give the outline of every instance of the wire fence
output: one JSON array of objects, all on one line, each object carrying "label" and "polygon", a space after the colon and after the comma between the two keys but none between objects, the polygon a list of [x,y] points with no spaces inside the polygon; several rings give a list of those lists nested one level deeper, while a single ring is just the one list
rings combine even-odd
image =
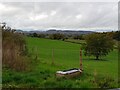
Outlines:
[{"label": "wire fence", "polygon": [[[96,59],[95,58],[94,56],[89,56],[91,55],[86,56],[84,53],[84,50],[82,50],[81,54],[83,55],[80,55],[80,51],[81,49],[64,48],[53,48],[45,47],[47,48],[35,47],[29,47],[29,50],[28,51],[33,58],[42,61],[40,62],[45,62],[53,64],[55,63],[64,64],[64,63],[69,64],[73,64],[71,63],[78,65],[80,65],[80,60],[81,58],[83,62],[86,60]],[[100,59],[101,59],[100,55],[99,58]]]},{"label": "wire fence", "polygon": [[71,49],[59,48],[60,49],[54,48],[46,48],[32,47],[28,47],[31,48],[27,51],[29,52],[31,56],[36,57],[36,59],[38,59],[42,61],[51,62],[51,63],[58,62],[58,63],[63,61],[66,62],[72,62],[73,60],[79,62],[80,58],[80,50]]},{"label": "wire fence", "polygon": [[[39,62],[42,63],[44,63],[40,65],[42,65],[46,64],[47,65],[53,65],[54,67],[56,66],[60,69],[76,68],[81,68],[81,62],[82,64],[82,66],[84,70],[87,68],[92,68],[92,65],[88,65],[92,63],[93,65],[95,62],[94,58],[95,59],[97,57],[92,56],[85,56],[84,54],[84,50],[82,50],[82,54],[80,57],[80,49],[78,48],[79,49],[67,48],[55,48],[45,47],[47,48],[43,47],[45,48],[37,47],[28,47],[29,49],[28,51],[33,59],[40,61],[37,63],[39,64]],[[101,59],[104,61],[105,61],[109,58],[107,57],[102,57],[104,56],[98,58]],[[94,62],[92,61],[94,60]],[[81,61],[82,59],[82,62]]]}]

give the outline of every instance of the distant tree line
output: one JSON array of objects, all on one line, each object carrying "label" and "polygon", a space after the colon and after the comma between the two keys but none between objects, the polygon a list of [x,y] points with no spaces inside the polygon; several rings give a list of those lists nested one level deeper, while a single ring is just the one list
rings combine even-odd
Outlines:
[{"label": "distant tree line", "polygon": [[[59,40],[72,39],[78,40],[82,40],[86,39],[84,38],[86,35],[87,34],[83,34],[77,35],[79,34],[72,34],[74,35],[70,34],[62,34],[60,33],[48,34],[34,33],[29,34],[28,36],[41,38],[45,38],[50,39]],[[104,32],[99,34],[103,34],[110,37],[115,40],[120,41],[120,31],[114,31],[110,32]]]},{"label": "distant tree line", "polygon": [[44,38],[56,40],[63,40],[64,41],[66,39],[70,39],[83,40],[85,38],[83,36],[85,35],[77,35],[67,34],[69,35],[65,34],[58,33],[50,34],[41,34],[37,33],[34,33],[27,35],[31,37]]},{"label": "distant tree line", "polygon": [[120,31],[113,31],[115,32],[111,31],[113,32],[103,32],[104,35],[105,33],[105,35],[110,37],[115,40],[120,41]]}]

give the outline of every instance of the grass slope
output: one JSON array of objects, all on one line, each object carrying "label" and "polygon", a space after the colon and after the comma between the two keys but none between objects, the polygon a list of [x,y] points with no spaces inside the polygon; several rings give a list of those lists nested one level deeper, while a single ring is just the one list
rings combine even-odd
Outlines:
[{"label": "grass slope", "polygon": [[[79,69],[79,50],[81,46],[79,44],[75,44],[67,42],[55,40],[42,39],[36,38],[27,38],[28,43],[28,47],[32,50],[32,52],[30,51],[31,53],[35,54],[34,53],[38,54],[39,60],[50,64],[51,62],[52,64],[52,48],[54,48],[54,61],[56,64],[64,66],[65,69],[69,68],[78,67]],[[83,55],[83,63],[84,71],[86,72],[90,72],[90,73],[94,72],[95,68],[97,72],[101,74],[109,75],[113,77],[116,77],[118,73],[117,71],[118,69],[118,54],[117,50],[115,50],[111,52],[105,57],[101,57],[104,59],[100,61],[92,60],[95,58],[93,57],[87,57]],[[37,50],[33,52],[33,50],[32,47],[37,48]],[[60,67],[59,69],[61,69]]]},{"label": "grass slope", "polygon": [[[55,73],[57,70],[61,70],[68,69],[76,67],[79,68],[79,50],[81,46],[82,45],[78,44],[67,42],[55,40],[44,39],[27,37],[26,39],[28,47],[28,49],[30,53],[30,58],[31,56],[34,62],[35,54],[36,56],[37,54],[38,58],[35,62],[37,62],[37,64],[35,63],[33,64],[32,71],[30,72],[15,72],[10,70],[4,70],[3,75],[3,86],[9,86],[10,83],[11,87],[45,87],[50,88],[59,87],[63,88],[62,87],[84,88],[97,87],[117,87],[118,73],[118,54],[117,50],[115,50],[110,53],[105,57],[103,57],[103,60],[97,61],[93,59],[95,57],[87,57],[83,55],[83,67],[84,71],[82,75],[78,78],[76,79],[72,79],[68,80],[64,79],[57,80],[55,77]],[[51,65],[52,61],[52,50],[54,47],[54,64],[56,65]],[[95,73],[96,73],[98,81],[96,79]]]}]

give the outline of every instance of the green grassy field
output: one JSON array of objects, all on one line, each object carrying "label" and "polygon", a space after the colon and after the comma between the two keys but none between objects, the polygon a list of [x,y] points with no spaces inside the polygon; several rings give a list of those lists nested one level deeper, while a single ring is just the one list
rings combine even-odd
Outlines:
[{"label": "green grassy field", "polygon": [[[84,53],[83,55],[83,68],[84,70],[81,76],[77,78],[69,79],[59,79],[61,80],[56,79],[55,75],[56,71],[61,70],[63,70],[73,68],[79,68],[79,51],[81,46],[82,45],[73,43],[55,40],[44,39],[28,37],[26,38],[29,54],[29,55],[33,61],[33,64],[31,72],[16,72],[9,70],[3,70],[6,72],[3,72],[3,84],[4,88],[6,86],[10,87],[9,85],[11,85],[11,87],[40,87],[52,88],[59,87],[64,88],[68,87],[75,88],[93,88],[97,87],[98,88],[107,87],[112,88],[117,87],[118,73],[118,53],[117,49],[115,49],[106,56],[101,58],[103,59],[101,60],[94,60],[94,57],[90,56],[92,57],[84,56]],[[54,65],[50,64],[52,63],[52,51],[54,48],[54,55],[53,53],[54,59]],[[37,61],[35,58],[36,54],[37,56]],[[94,79],[98,78],[97,79],[97,80]],[[8,73],[9,71],[9,75]],[[96,72],[96,76],[95,74]]]}]

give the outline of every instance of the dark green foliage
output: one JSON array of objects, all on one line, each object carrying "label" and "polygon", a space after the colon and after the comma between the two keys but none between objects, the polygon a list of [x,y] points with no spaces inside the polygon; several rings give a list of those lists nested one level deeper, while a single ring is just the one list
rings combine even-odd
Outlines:
[{"label": "dark green foliage", "polygon": [[117,80],[115,80],[109,76],[105,76],[97,75],[97,76],[93,78],[95,78],[93,82],[94,83],[96,83],[97,87],[102,88],[111,88],[118,87],[118,85]]},{"label": "dark green foliage", "polygon": [[47,35],[45,34],[38,34],[37,37],[42,38],[46,38]]},{"label": "dark green foliage", "polygon": [[120,31],[113,31],[111,32],[105,32],[101,33],[104,34],[118,41],[120,41]]},{"label": "dark green foliage", "polygon": [[89,34],[91,35],[87,35],[85,38],[86,42],[86,44],[83,44],[83,47],[85,51],[85,55],[89,55],[87,56],[92,55],[96,57],[96,60],[98,60],[100,56],[106,56],[112,49],[113,51],[113,47],[114,43],[113,40],[109,37],[105,36],[107,35],[101,34]]},{"label": "dark green foliage", "polygon": [[33,37],[37,37],[38,36],[37,33],[33,33]]},{"label": "dark green foliage", "polygon": [[49,38],[51,39],[60,40],[60,39],[64,40],[65,38],[66,37],[62,34],[58,33],[59,34],[51,34]]},{"label": "dark green foliage", "polygon": [[76,35],[72,37],[74,38],[73,39],[83,40],[83,35]]},{"label": "dark green foliage", "polygon": [[116,31],[114,34],[113,39],[117,39],[116,40],[120,41],[120,31]]}]

